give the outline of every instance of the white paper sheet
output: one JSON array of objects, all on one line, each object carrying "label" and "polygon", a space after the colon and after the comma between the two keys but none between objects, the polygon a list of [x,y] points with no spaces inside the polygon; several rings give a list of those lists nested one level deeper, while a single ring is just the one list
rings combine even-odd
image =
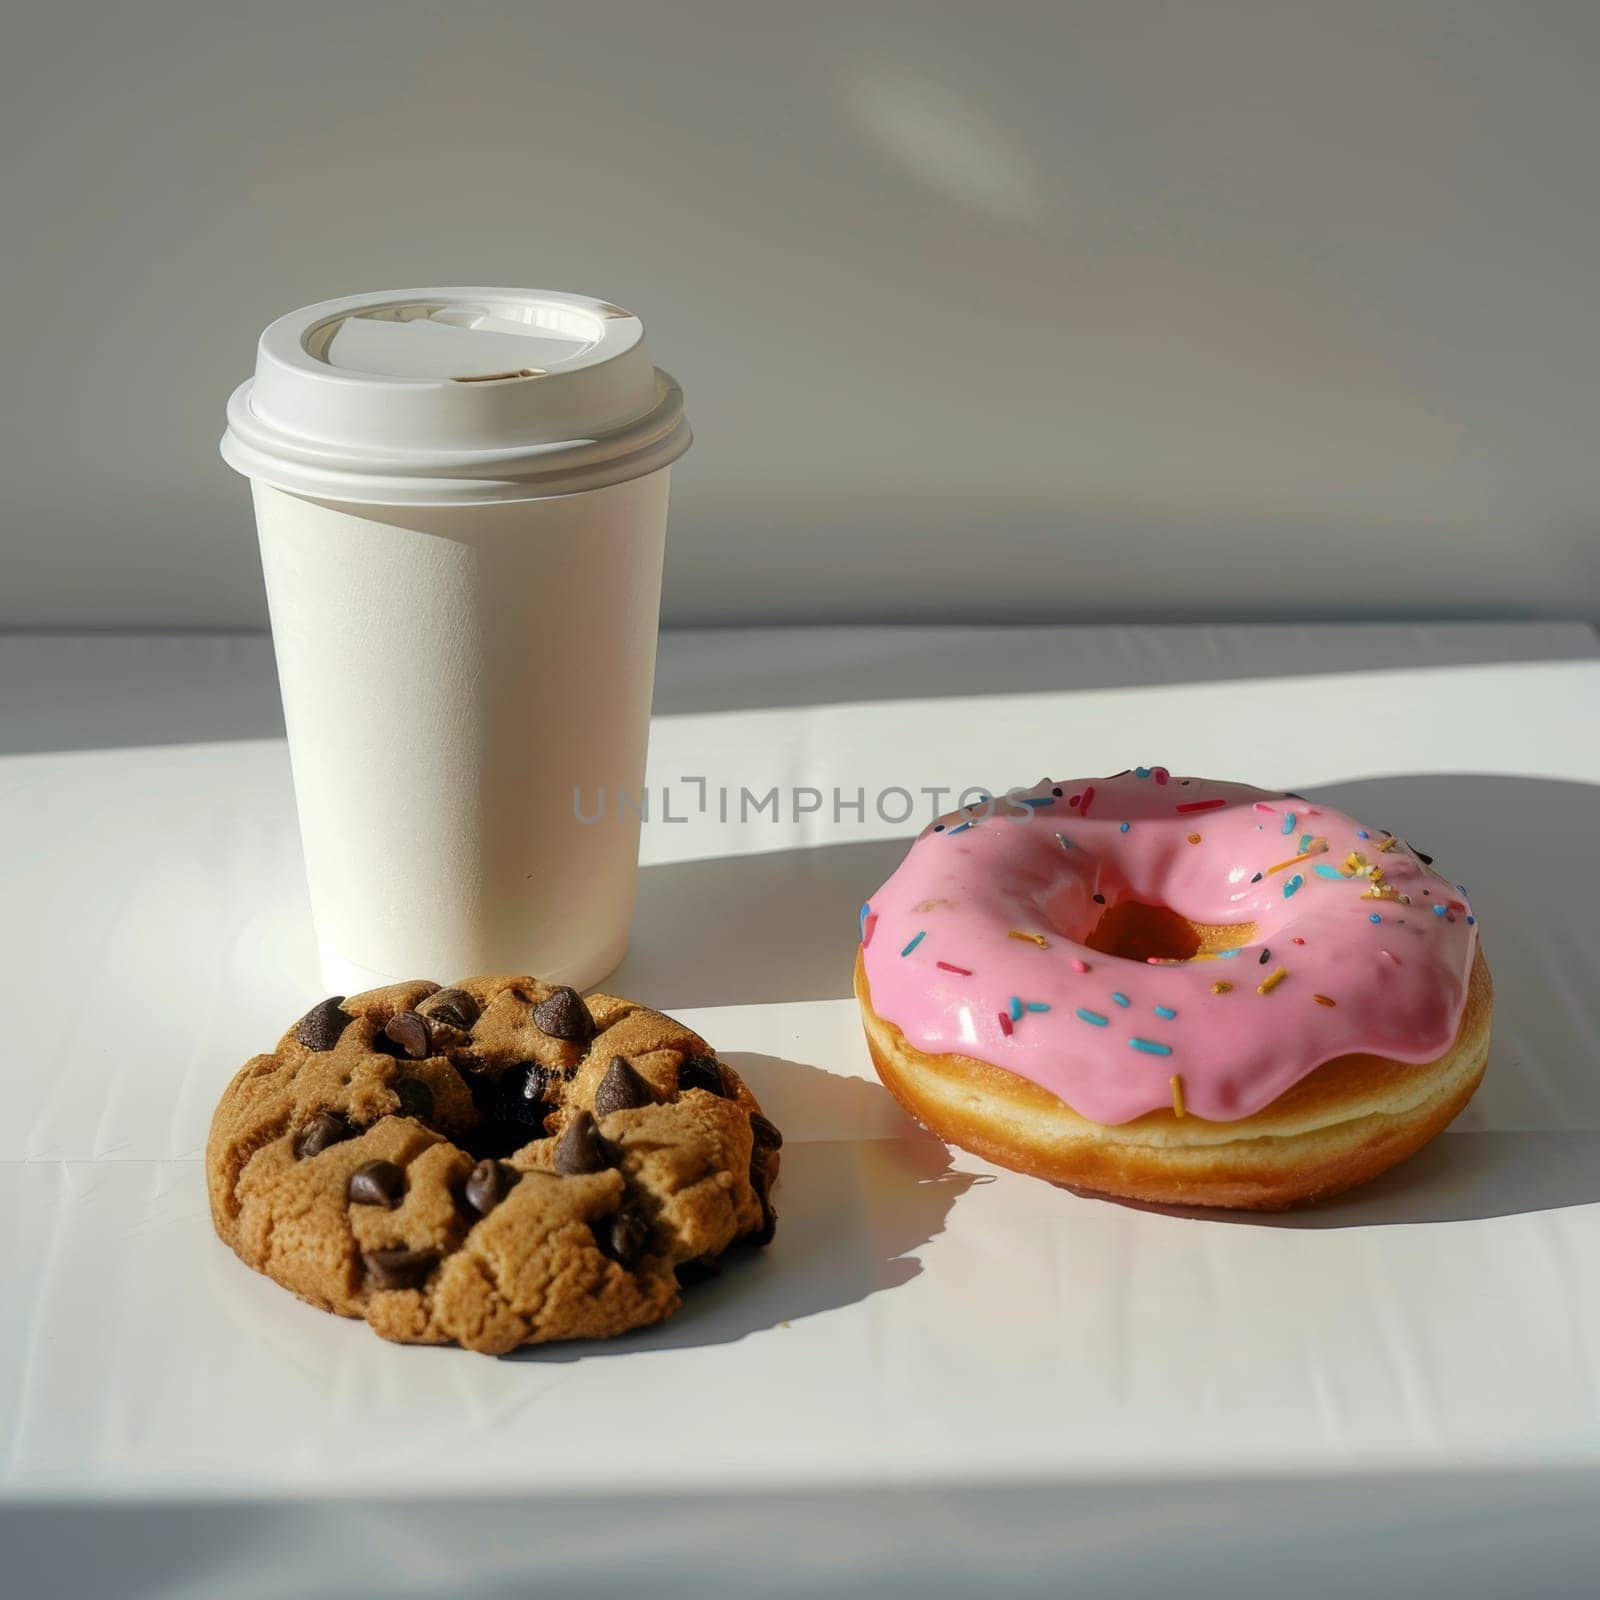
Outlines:
[{"label": "white paper sheet", "polygon": [[[736,1060],[787,1135],[774,1248],[696,1292],[672,1322],[611,1345],[548,1348],[503,1361],[394,1346],[304,1307],[238,1264],[210,1235],[199,1157],[217,1091],[317,990],[284,747],[259,721],[261,647],[200,640],[92,644],[93,674],[44,713],[17,683],[63,662],[61,641],[0,641],[0,823],[0,970],[10,975],[0,1146],[0,1506],[141,1504],[109,1539],[150,1540],[166,1505],[225,1502],[312,1518],[321,1497],[424,1497],[444,1520],[462,1498],[538,1506],[539,1548],[516,1556],[495,1533],[458,1573],[565,1572],[589,1509],[625,1499],[652,1529],[665,1494],[686,1540],[673,1574],[728,1578],[730,1540],[762,1574],[759,1529],[831,1526],[878,1592],[943,1592],[960,1593],[962,1530],[949,1496],[970,1508],[969,1536],[1035,1552],[1016,1585],[1071,1571],[1148,1575],[1170,1560],[1207,1594],[1188,1529],[1241,1572],[1269,1574],[1274,1537],[1214,1532],[1219,1495],[1245,1519],[1263,1502],[1310,1540],[1375,1526],[1370,1554],[1403,1532],[1402,1502],[1456,1530],[1429,1571],[1457,1573],[1456,1594],[1490,1571],[1459,1519],[1549,1522],[1520,1593],[1570,1574],[1593,1520],[1569,1515],[1600,1472],[1600,981],[1597,968],[1600,658],[1586,629],[1036,630],[948,636],[841,631],[667,641],[650,770],[679,813],[705,779],[709,814],[647,826],[635,946],[610,987],[680,1013]],[[879,789],[1026,782],[1142,762],[1317,792],[1419,842],[1470,886],[1498,987],[1494,1042],[1486,1085],[1453,1130],[1412,1162],[1328,1208],[1281,1218],[1191,1218],[1081,1198],[948,1150],[907,1123],[872,1077],[848,992],[856,907],[892,868],[909,831],[872,814]],[[718,822],[720,786],[866,790],[868,814]],[[189,743],[175,742],[163,685],[186,669],[235,680],[242,738],[215,683]],[[788,1558],[795,1593],[839,1580],[813,1533]],[[213,1587],[163,1557],[148,1593],[285,1593]],[[319,1572],[364,1595],[354,1562],[321,1556],[293,1580],[311,1594]],[[60,1547],[59,1526],[36,1509],[11,1531],[31,1550]],[[85,697],[101,679],[124,685],[114,738]],[[393,1517],[368,1505],[374,1551],[396,1537]],[[885,1565],[891,1527],[921,1552]],[[301,1550],[324,1549],[314,1524],[296,1523]],[[231,1521],[218,1550],[256,1542]],[[139,743],[143,705],[164,743]]]}]

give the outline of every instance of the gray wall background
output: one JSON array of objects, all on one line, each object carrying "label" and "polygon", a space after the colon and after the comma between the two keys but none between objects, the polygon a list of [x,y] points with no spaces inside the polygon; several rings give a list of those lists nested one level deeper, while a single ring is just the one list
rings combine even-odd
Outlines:
[{"label": "gray wall background", "polygon": [[677,471],[666,606],[669,621],[1134,616],[1595,614],[1600,596],[1599,4],[1120,0],[1058,5],[518,4],[512,0],[3,4],[0,55],[0,624],[257,626],[266,616],[245,491],[214,455],[226,392],[248,371],[258,327],[291,306],[347,291],[453,279],[586,289],[642,311],[659,359],[684,382],[699,442]]}]

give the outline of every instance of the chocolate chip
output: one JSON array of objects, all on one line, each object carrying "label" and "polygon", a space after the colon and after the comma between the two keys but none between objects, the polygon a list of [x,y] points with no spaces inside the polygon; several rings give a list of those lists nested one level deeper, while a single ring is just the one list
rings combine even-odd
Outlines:
[{"label": "chocolate chip", "polygon": [[543,1130],[502,1121],[485,1121],[455,1136],[455,1143],[475,1160],[509,1157],[533,1140],[543,1137]]},{"label": "chocolate chip", "polygon": [[364,1162],[351,1173],[346,1190],[348,1200],[352,1203],[381,1206],[392,1210],[405,1192],[406,1180],[404,1169],[394,1162],[380,1159]]},{"label": "chocolate chip", "polygon": [[613,1058],[596,1091],[594,1106],[594,1116],[603,1117],[616,1111],[639,1108],[653,1103],[656,1097],[650,1085],[625,1057],[618,1055]]},{"label": "chocolate chip", "polygon": [[585,1044],[594,1037],[595,1021],[577,990],[564,986],[557,989],[534,1009],[533,1021],[549,1037]]},{"label": "chocolate chip", "polygon": [[545,1118],[555,1109],[553,1087],[563,1077],[558,1070],[547,1068],[536,1062],[523,1062],[499,1069],[487,1068],[470,1074],[467,1080],[476,1106],[488,1126],[474,1131],[466,1137],[469,1145],[479,1157],[508,1154],[533,1138],[543,1136]]},{"label": "chocolate chip", "polygon": [[507,1080],[508,1086],[516,1097],[525,1102],[550,1101],[550,1090],[564,1078],[560,1071],[537,1062],[525,1062],[511,1068]]},{"label": "chocolate chip", "polygon": [[435,1109],[435,1097],[429,1086],[421,1080],[410,1077],[394,1079],[391,1086],[399,1101],[399,1113],[427,1123],[433,1117]]},{"label": "chocolate chip", "polygon": [[382,1290],[414,1289],[422,1286],[438,1259],[436,1251],[425,1249],[413,1250],[405,1246],[363,1252],[362,1259],[374,1286]]},{"label": "chocolate chip", "polygon": [[554,1154],[555,1170],[564,1175],[578,1175],[603,1171],[613,1164],[591,1114],[581,1109],[572,1118],[557,1143]]},{"label": "chocolate chip", "polygon": [[1270,958],[1271,953],[1269,947],[1263,947],[1258,960],[1258,964],[1265,965]]},{"label": "chocolate chip", "polygon": [[1096,893],[1092,897],[1094,903],[1102,905],[1106,904],[1106,898],[1104,894]]},{"label": "chocolate chip", "polygon": [[650,1239],[649,1221],[638,1209],[628,1208],[611,1217],[600,1220],[591,1226],[598,1247],[604,1255],[626,1269],[631,1269],[646,1252]]},{"label": "chocolate chip", "polygon": [[356,1132],[344,1115],[334,1112],[324,1112],[311,1119],[295,1136],[293,1148],[296,1159],[309,1159],[332,1145],[350,1139]]},{"label": "chocolate chip", "polygon": [[758,1247],[764,1247],[770,1244],[775,1236],[777,1214],[766,1194],[759,1195],[762,1207],[762,1223],[760,1229],[749,1237],[751,1242]]},{"label": "chocolate chip", "polygon": [[760,1113],[751,1113],[749,1120],[755,1144],[759,1147],[764,1147],[776,1150],[782,1146],[783,1140],[781,1132],[770,1120]]},{"label": "chocolate chip", "polygon": [[1249,880],[1252,884],[1261,881],[1264,875],[1263,873],[1258,872]]},{"label": "chocolate chip", "polygon": [[474,998],[465,990],[458,988],[447,988],[437,991],[424,1002],[427,1016],[465,1031],[471,1028],[480,1015],[480,1008]]},{"label": "chocolate chip", "polygon": [[727,1097],[727,1091],[721,1074],[720,1065],[714,1056],[690,1056],[680,1064],[678,1076],[678,1087],[680,1093],[699,1088],[719,1097]]},{"label": "chocolate chip", "polygon": [[722,1265],[714,1258],[704,1258],[694,1258],[679,1264],[674,1268],[674,1273],[680,1288],[688,1288],[722,1276]]},{"label": "chocolate chip", "polygon": [[513,1066],[501,1079],[501,1106],[498,1114],[503,1119],[542,1129],[546,1117],[555,1109],[560,1099],[558,1087],[563,1081],[563,1075],[558,1071],[533,1062]]},{"label": "chocolate chip", "polygon": [[1420,861],[1427,865],[1432,865],[1434,861],[1434,857],[1412,846],[1413,852]]},{"label": "chocolate chip", "polygon": [[415,1011],[401,1011],[390,1019],[383,1029],[385,1037],[400,1048],[409,1059],[418,1060],[426,1059],[431,1053],[431,1038],[427,1020]]},{"label": "chocolate chip", "polygon": [[466,1203],[481,1216],[487,1216],[520,1180],[521,1173],[497,1160],[485,1159],[477,1164],[467,1178],[463,1192]]},{"label": "chocolate chip", "polygon": [[298,1021],[293,1030],[293,1037],[305,1047],[318,1052],[331,1050],[353,1018],[341,1008],[345,996],[337,995],[321,1001]]}]

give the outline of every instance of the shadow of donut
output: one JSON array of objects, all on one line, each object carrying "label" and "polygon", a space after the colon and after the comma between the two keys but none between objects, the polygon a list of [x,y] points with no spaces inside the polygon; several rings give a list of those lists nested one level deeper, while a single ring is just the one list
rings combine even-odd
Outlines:
[{"label": "shadow of donut", "polygon": [[1600,832],[1600,787],[1577,782],[1473,774],[1398,776],[1319,786],[1312,796],[1402,838],[1435,858],[1436,869],[1467,887],[1496,987],[1489,1066],[1477,1095],[1447,1133],[1366,1185],[1297,1212],[1257,1213],[1129,1205],[1181,1219],[1307,1230],[1475,1221],[1600,1203],[1600,1077],[1591,1068],[1600,1050],[1600,988],[1595,979],[1591,919],[1600,894],[1600,862],[1593,845]]},{"label": "shadow of donut", "polygon": [[[916,1253],[942,1232],[953,1204],[978,1178],[954,1171],[949,1151],[941,1142],[908,1127],[906,1138],[793,1140],[785,1144],[774,1199],[779,1218],[776,1237],[765,1250],[737,1245],[722,1258],[720,1275],[685,1288],[682,1308],[665,1322],[612,1339],[523,1347],[502,1359],[514,1361],[560,1362],[725,1343],[771,1331],[781,1335],[786,1324],[855,1304],[909,1282],[924,1270]],[[806,1101],[809,1122],[838,1124],[869,1101],[889,1101],[882,1086],[777,1058],[730,1053],[727,1058],[763,1094],[762,1079],[781,1074],[787,1103]]]}]

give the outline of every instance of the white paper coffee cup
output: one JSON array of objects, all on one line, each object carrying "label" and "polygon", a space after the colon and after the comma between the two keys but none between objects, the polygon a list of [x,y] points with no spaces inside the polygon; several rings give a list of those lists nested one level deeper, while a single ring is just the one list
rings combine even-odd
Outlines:
[{"label": "white paper coffee cup", "polygon": [[255,376],[231,396],[223,457],[251,479],[324,983],[340,993],[413,977],[520,971],[585,988],[621,962],[635,898],[639,817],[615,798],[642,786],[657,632],[670,464],[691,442],[677,384],[650,364],[639,319],[608,303],[574,295],[508,289],[432,288],[330,300],[283,317],[262,334]]}]

